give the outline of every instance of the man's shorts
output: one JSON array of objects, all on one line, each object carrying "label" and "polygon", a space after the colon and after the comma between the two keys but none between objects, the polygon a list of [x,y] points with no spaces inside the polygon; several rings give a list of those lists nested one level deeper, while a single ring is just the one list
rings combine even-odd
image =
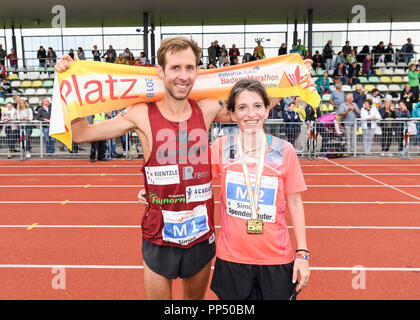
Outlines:
[{"label": "man's shorts", "polygon": [[279,265],[253,265],[236,263],[230,262],[217,258],[216,261],[210,289],[217,295],[220,300],[295,300],[298,293],[295,290],[297,283],[293,284],[292,281],[294,263]]},{"label": "man's shorts", "polygon": [[151,243],[143,238],[142,245],[142,249],[143,259],[149,268],[156,273],[163,276],[171,279],[182,278],[188,278],[194,275],[200,271],[212,260],[215,255],[216,249],[214,237],[209,238],[214,240],[212,242],[208,239],[191,247],[186,249],[172,246],[162,246]]}]

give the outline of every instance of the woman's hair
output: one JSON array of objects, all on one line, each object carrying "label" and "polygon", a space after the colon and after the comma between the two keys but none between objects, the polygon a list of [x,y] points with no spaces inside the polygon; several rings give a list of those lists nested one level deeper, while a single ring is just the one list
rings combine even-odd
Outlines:
[{"label": "woman's hair", "polygon": [[371,107],[373,103],[371,99],[365,99],[364,102],[367,102]]},{"label": "woman's hair", "polygon": [[18,110],[21,110],[21,106],[20,106],[22,102],[24,104],[27,109],[29,106],[29,105],[28,101],[24,99],[20,99],[19,103],[17,107]]},{"label": "woman's hair", "polygon": [[229,97],[227,101],[227,109],[233,112],[235,111],[235,105],[237,96],[242,92],[246,90],[258,93],[262,99],[265,107],[267,108],[269,106],[270,102],[269,98],[266,92],[264,85],[260,81],[252,79],[242,79],[235,84],[230,93]]},{"label": "woman's hair", "polygon": [[362,84],[358,83],[355,85],[355,90],[357,91],[362,89],[363,88]]}]

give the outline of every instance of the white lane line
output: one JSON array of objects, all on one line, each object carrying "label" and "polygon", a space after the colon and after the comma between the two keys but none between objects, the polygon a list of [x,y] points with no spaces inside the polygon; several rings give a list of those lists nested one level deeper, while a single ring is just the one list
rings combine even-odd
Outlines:
[{"label": "white lane line", "polygon": [[[76,265],[44,264],[0,264],[0,268],[11,268],[34,269],[39,269],[46,268],[50,269],[54,268],[75,269],[105,269],[128,270],[140,270],[144,267],[140,265]],[[358,271],[356,270],[365,271],[393,272],[419,272],[420,268],[418,267],[407,268],[397,267],[310,267],[310,270],[317,271]],[[210,268],[214,269],[214,265]]]},{"label": "white lane line", "polygon": [[385,183],[381,181],[371,177],[366,174],[362,173],[347,167],[331,160],[327,159],[326,161],[328,161],[340,167],[345,169],[362,176],[373,181],[388,187],[394,190],[404,194],[410,197],[420,201],[420,198],[416,196],[404,191],[400,189]]},{"label": "white lane line", "polygon": [[[141,229],[141,225],[0,225],[0,228],[26,228],[31,227],[32,229],[41,228],[58,228],[75,228],[73,229],[81,228],[81,229],[85,228],[89,229],[90,228],[95,229],[93,228],[123,229]],[[420,230],[420,227],[406,226],[306,226],[306,229],[322,229],[359,230]],[[222,226],[216,224],[215,228],[218,229]],[[288,226],[289,229],[293,229],[293,226]]]},{"label": "white lane line", "polygon": [[[375,204],[379,205],[390,204],[399,204],[404,205],[408,204],[409,205],[413,204],[420,205],[420,201],[361,201],[363,202],[357,201],[303,201],[304,204],[365,204]],[[139,204],[139,201],[105,201],[101,200],[95,201],[90,201],[92,200],[87,201],[67,200],[66,202],[67,206],[69,204]],[[62,204],[64,200],[47,201],[39,200],[33,200],[31,201],[0,201],[0,204]],[[215,204],[219,204],[221,201],[214,201]]]}]

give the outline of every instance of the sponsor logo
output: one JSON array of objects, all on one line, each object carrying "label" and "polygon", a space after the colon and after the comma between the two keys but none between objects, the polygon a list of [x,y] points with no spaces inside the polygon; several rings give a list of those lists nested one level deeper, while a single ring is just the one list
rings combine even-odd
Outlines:
[{"label": "sponsor logo", "polygon": [[163,185],[178,184],[180,183],[178,165],[169,165],[167,166],[145,167],[145,171],[146,177],[148,184],[155,185]]},{"label": "sponsor logo", "polygon": [[198,179],[210,177],[210,171],[196,172],[194,172],[194,167],[190,166],[184,166],[182,170],[182,179],[185,180]]},{"label": "sponsor logo", "polygon": [[168,196],[168,198],[159,198],[156,194],[152,193],[149,195],[150,203],[159,204],[164,205],[162,204],[171,203],[185,203],[186,200],[184,195]]},{"label": "sponsor logo", "polygon": [[186,190],[187,203],[204,201],[210,199],[212,196],[212,184],[210,183],[200,185],[192,186],[187,187]]}]

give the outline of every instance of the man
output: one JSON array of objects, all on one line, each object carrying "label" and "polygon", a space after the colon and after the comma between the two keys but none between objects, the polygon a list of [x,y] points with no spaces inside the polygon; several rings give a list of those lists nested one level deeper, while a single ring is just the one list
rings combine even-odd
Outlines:
[{"label": "man", "polygon": [[43,46],[40,46],[40,48],[37,53],[37,57],[39,61],[39,67],[45,68],[46,66],[46,56],[47,58],[46,52]]},{"label": "man", "polygon": [[411,38],[407,38],[407,43],[401,48],[400,52],[403,53],[403,58],[405,63],[408,65],[408,64],[411,60],[413,56],[414,51],[414,47],[412,43],[411,44],[412,40]]},{"label": "man", "polygon": [[7,53],[3,48],[2,44],[0,44],[0,64],[5,65],[5,59],[7,55]]},{"label": "man", "polygon": [[344,103],[345,99],[344,97],[344,93],[342,90],[342,84],[343,83],[339,82],[335,84],[336,90],[332,92],[330,98],[330,102],[334,107],[337,110],[342,103]]},{"label": "man", "polygon": [[384,62],[387,64],[393,62],[394,55],[394,51],[392,47],[392,43],[389,43],[387,48],[385,50],[385,57]]},{"label": "man", "polygon": [[349,54],[351,54],[349,53],[353,50],[352,49],[350,45],[350,41],[346,41],[345,44],[346,45],[342,47],[342,51],[344,55],[345,56]]},{"label": "man", "polygon": [[0,93],[0,97],[4,97],[6,94],[10,94],[12,91],[11,85],[10,81],[7,80],[7,78],[3,78],[1,83],[0,84],[0,89],[1,87]]},{"label": "man", "polygon": [[[99,140],[101,141],[97,141],[91,142],[91,146],[90,161],[91,163],[95,162],[96,154],[97,154],[98,161],[106,161],[107,159],[105,158],[106,142],[105,140]],[[105,121],[106,117],[105,113],[99,113],[94,115],[86,117],[89,123],[90,124],[95,125],[100,122]]]},{"label": "man", "polygon": [[345,129],[346,145],[346,152],[348,153],[352,152],[355,140],[354,140],[356,133],[356,127],[355,120],[360,113],[361,112],[357,105],[353,101],[353,95],[354,94],[350,93],[346,95],[345,102],[340,105],[337,111],[338,114],[342,117]]},{"label": "man", "polygon": [[237,49],[235,44],[233,44],[231,48],[229,50],[230,64],[233,65],[235,64],[235,59],[236,59],[240,56],[240,52],[238,48]]},{"label": "man", "polygon": [[304,56],[306,51],[306,47],[301,43],[301,39],[299,39],[297,40],[297,44],[296,48],[298,53],[302,56]]},{"label": "man", "polygon": [[[141,143],[146,164],[142,169],[145,176],[145,187],[149,195],[149,205],[142,222],[144,280],[147,299],[172,299],[171,289],[172,279],[179,277],[183,278],[184,299],[203,299],[207,287],[211,266],[211,261],[215,254],[214,213],[214,203],[211,188],[211,169],[208,134],[212,121],[231,122],[226,106],[220,107],[218,100],[204,99],[196,102],[187,98],[198,74],[201,51],[195,41],[182,37],[164,39],[157,53],[158,63],[156,70],[165,87],[165,94],[162,100],[155,103],[139,103],[125,109],[113,118],[90,126],[84,118],[79,118],[72,121],[71,126],[74,141],[79,142],[112,139],[132,130],[136,132]],[[64,55],[56,67],[56,72],[62,72],[68,69],[73,60]],[[186,225],[198,221],[193,225]]]},{"label": "man", "polygon": [[217,50],[215,44],[215,42],[211,42],[211,46],[208,49],[209,64],[214,64],[216,63],[217,55]]},{"label": "man", "polygon": [[326,65],[326,71],[332,70],[334,67],[334,62],[333,57],[334,51],[332,48],[332,40],[328,40],[328,41],[323,50],[322,55]]},{"label": "man", "polygon": [[9,61],[9,65],[11,69],[16,69],[18,65],[18,61],[17,56],[15,52],[15,48],[14,50],[12,47],[11,52],[8,56],[7,54],[7,58]]},{"label": "man", "polygon": [[[114,63],[117,57],[117,54],[115,50],[114,50],[112,45],[109,45],[109,48],[102,56],[103,59],[105,57],[110,60],[106,62],[109,62]],[[111,56],[108,55],[111,54]]]},{"label": "man", "polygon": [[49,100],[46,96],[45,98],[42,99],[42,104],[40,108],[38,110],[36,119],[43,122],[42,126],[42,130],[45,142],[47,157],[48,155],[52,156],[54,154],[55,150],[54,142],[54,138],[49,136],[49,126],[51,115],[51,108]]},{"label": "man", "polygon": [[95,61],[96,61],[100,62],[101,60],[101,54],[99,50],[98,49],[97,45],[94,45],[93,48],[92,53],[94,62]]}]

